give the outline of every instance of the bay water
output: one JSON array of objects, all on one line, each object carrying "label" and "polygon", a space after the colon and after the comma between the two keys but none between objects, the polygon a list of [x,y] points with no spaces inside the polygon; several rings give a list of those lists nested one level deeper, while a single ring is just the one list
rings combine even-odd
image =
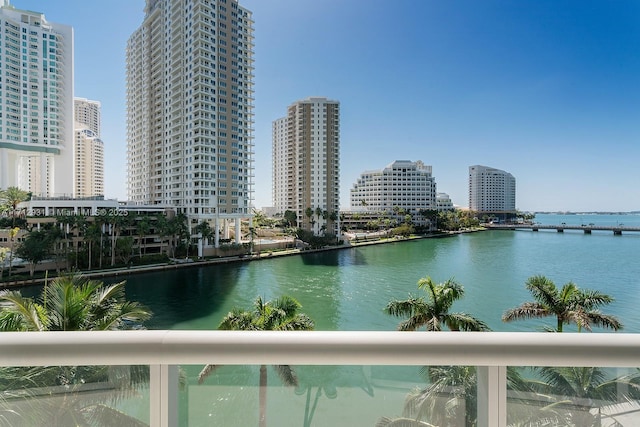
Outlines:
[{"label": "bay water", "polygon": [[[429,276],[438,283],[452,278],[464,286],[465,296],[455,303],[452,311],[467,312],[483,320],[495,331],[536,331],[554,323],[553,319],[503,323],[500,318],[505,310],[532,299],[525,287],[526,279],[534,275],[545,275],[559,286],[571,280],[582,288],[603,291],[616,299],[602,310],[618,316],[628,333],[640,333],[640,317],[637,313],[640,302],[640,233],[623,233],[620,237],[604,231],[585,234],[581,231],[517,231],[495,230],[459,234],[443,238],[429,238],[282,257],[125,276],[127,299],[146,304],[155,313],[146,326],[151,329],[213,330],[233,307],[250,309],[257,296],[270,300],[287,294],[302,303],[302,311],[314,320],[318,330],[394,330],[401,319],[385,315],[384,308],[389,301],[424,295],[416,286],[420,278]],[[268,413],[269,425],[288,426],[373,426],[381,416],[395,417],[401,414],[406,395],[414,387],[424,387],[420,367],[366,366],[296,366],[300,384],[295,390],[282,386],[273,371],[269,369]],[[179,395],[180,426],[233,426],[256,425],[258,411],[257,366],[223,366],[202,385],[197,384],[197,376],[202,366],[181,366],[187,384]],[[575,215],[537,214],[535,221],[545,225],[580,224],[640,226],[640,215]],[[123,402],[121,409],[145,419],[145,404]],[[111,282],[124,279],[120,277],[104,281]]]},{"label": "bay water", "polygon": [[[525,287],[526,279],[534,275],[545,275],[559,286],[571,280],[582,288],[602,291],[615,298],[615,302],[602,310],[620,317],[626,332],[640,332],[640,317],[636,314],[640,301],[640,233],[624,233],[620,237],[604,231],[585,234],[581,231],[500,231],[496,230],[460,234],[445,238],[431,238],[254,261],[127,276],[126,298],[148,305],[155,314],[148,324],[150,329],[215,329],[223,317],[234,307],[249,309],[258,295],[266,300],[288,294],[301,302],[302,311],[315,320],[317,330],[394,330],[400,320],[386,315],[383,310],[390,300],[422,295],[417,286],[418,279],[429,276],[438,283],[452,278],[465,287],[465,296],[454,305],[453,310],[467,312],[483,320],[495,331],[525,331],[540,330],[553,319],[503,323],[500,317],[505,310],[532,299]],[[535,221],[544,224],[582,224],[640,226],[640,215],[572,215],[538,214]]]}]

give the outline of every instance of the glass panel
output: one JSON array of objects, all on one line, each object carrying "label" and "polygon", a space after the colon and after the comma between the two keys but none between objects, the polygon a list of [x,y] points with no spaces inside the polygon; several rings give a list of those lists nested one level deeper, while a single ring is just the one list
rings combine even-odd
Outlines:
[{"label": "glass panel", "polygon": [[[437,425],[462,426],[476,419],[475,368],[463,367],[367,366],[297,366],[293,368],[298,386],[287,387],[273,366],[219,366],[211,372],[201,385],[197,381],[203,366],[183,366],[180,371],[185,384],[181,389],[180,412],[180,426],[238,425],[257,425],[262,413],[267,425],[316,427],[401,425],[397,421],[402,418],[432,422]],[[267,386],[260,391],[261,370],[266,377]],[[430,377],[434,380],[430,387],[425,379]],[[261,408],[261,397],[267,403]]]},{"label": "glass panel", "polygon": [[589,426],[607,427],[612,426],[640,426],[640,370],[632,369],[577,367],[534,367],[511,369],[508,374],[508,399],[507,408],[509,425],[554,426],[574,426],[578,427]]},{"label": "glass panel", "polygon": [[80,425],[103,426],[145,426],[149,424],[149,366],[54,366],[50,367],[0,367],[0,389],[2,393],[0,400],[0,426],[73,426]]}]

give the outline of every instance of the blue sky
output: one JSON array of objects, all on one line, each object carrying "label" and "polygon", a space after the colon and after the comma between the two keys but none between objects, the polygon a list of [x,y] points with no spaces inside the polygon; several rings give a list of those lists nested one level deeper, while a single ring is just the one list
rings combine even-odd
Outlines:
[{"label": "blue sky", "polygon": [[[478,163],[512,172],[517,181],[517,208],[522,210],[627,211],[640,209],[640,2],[632,0],[609,2],[525,0],[240,0],[241,4],[253,11],[255,23],[255,207],[271,206],[271,122],[284,115],[291,102],[311,96],[324,96],[341,102],[341,206],[347,210],[349,190],[362,171],[382,168],[395,160],[421,160],[432,166],[439,191],[448,193],[456,205],[467,206],[467,167]],[[143,21],[144,0],[11,0],[15,7],[43,12],[49,21],[72,25],[75,30],[75,95],[101,101],[105,147],[106,196],[126,199],[125,47],[127,38]]]}]

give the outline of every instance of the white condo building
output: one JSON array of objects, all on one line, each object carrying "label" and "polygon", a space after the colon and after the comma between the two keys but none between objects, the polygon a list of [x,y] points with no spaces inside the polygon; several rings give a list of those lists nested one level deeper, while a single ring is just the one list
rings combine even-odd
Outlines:
[{"label": "white condo building", "polygon": [[469,209],[480,213],[503,214],[515,213],[516,209],[516,182],[514,177],[509,173],[502,170],[480,165],[469,166]]},{"label": "white condo building", "polygon": [[287,116],[274,121],[272,124],[272,171],[273,175],[272,184],[272,196],[273,208],[277,214],[282,214],[287,210],[291,210],[297,212],[296,200],[293,169],[294,167],[293,144],[290,144],[288,140],[289,120]]},{"label": "white condo building", "polygon": [[15,186],[39,196],[72,196],[74,191],[74,161],[73,74],[74,48],[72,27],[48,22],[42,13],[17,9],[9,4],[9,0],[0,0],[0,73],[2,80],[0,87],[0,109],[2,116],[0,123],[0,189]]},{"label": "white condo building", "polygon": [[[293,103],[288,108],[287,116],[274,121],[272,126],[273,196],[273,205],[280,214],[288,210],[296,212],[299,227],[312,231],[316,234],[327,233],[339,235],[339,169],[340,131],[339,102],[320,97],[311,97]],[[314,213],[308,216],[309,209]]]},{"label": "white condo building", "polygon": [[250,216],[253,185],[253,22],[251,12],[238,5],[237,0],[146,0],[144,23],[129,37],[126,51],[127,73],[127,136],[128,196],[131,203],[171,206],[190,216],[192,225],[203,220],[225,220],[236,221],[236,241],[240,238],[240,219]]},{"label": "white condo building", "polygon": [[350,191],[350,205],[352,211],[371,212],[393,212],[397,207],[414,216],[414,220],[420,220],[420,211],[436,209],[436,183],[432,173],[432,166],[426,165],[421,161],[397,160],[382,169],[363,172],[353,185]]}]

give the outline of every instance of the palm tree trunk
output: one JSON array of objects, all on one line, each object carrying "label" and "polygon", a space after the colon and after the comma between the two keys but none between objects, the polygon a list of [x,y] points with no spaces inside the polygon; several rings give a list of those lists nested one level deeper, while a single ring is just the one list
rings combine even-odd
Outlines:
[{"label": "palm tree trunk", "polygon": [[267,369],[266,365],[261,365],[260,368],[259,391],[259,427],[266,427],[266,409],[267,387]]}]

